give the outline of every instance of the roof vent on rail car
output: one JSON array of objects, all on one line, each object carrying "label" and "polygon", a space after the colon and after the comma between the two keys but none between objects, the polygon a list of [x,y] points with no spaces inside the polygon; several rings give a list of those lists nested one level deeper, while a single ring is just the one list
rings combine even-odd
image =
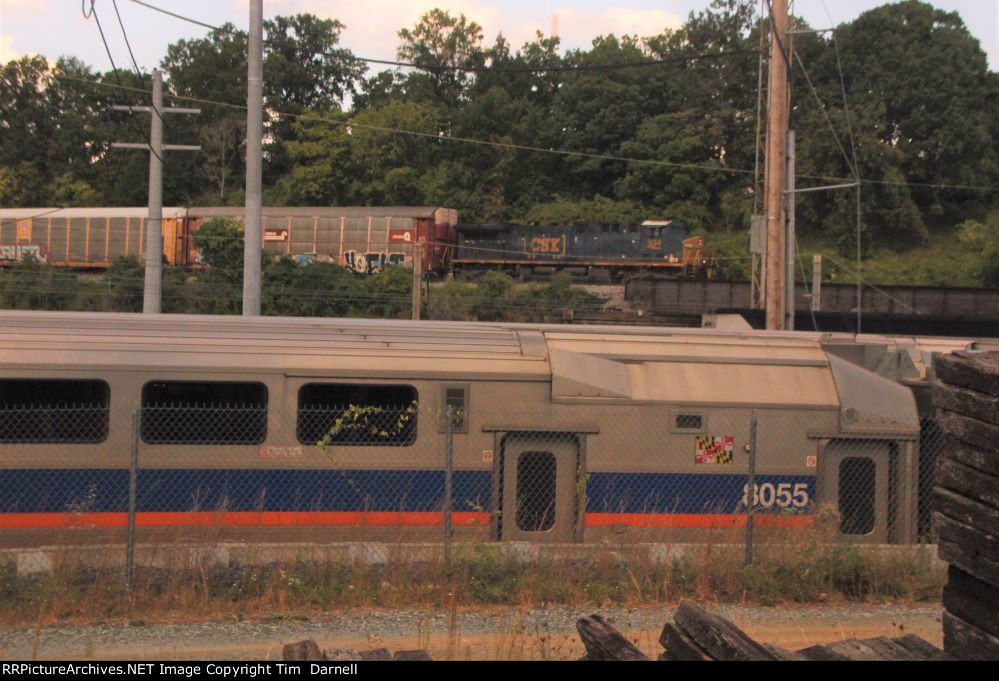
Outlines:
[{"label": "roof vent on rail car", "polygon": [[615,361],[561,349],[551,349],[549,353],[552,376],[552,398],[593,398],[630,399],[631,395],[629,379],[625,365]]}]

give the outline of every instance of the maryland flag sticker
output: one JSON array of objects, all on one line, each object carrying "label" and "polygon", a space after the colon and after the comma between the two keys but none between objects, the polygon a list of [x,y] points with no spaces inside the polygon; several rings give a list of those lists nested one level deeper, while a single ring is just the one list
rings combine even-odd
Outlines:
[{"label": "maryland flag sticker", "polygon": [[699,436],[695,438],[695,464],[728,464],[733,462],[733,436],[727,436],[717,437],[709,436]]}]

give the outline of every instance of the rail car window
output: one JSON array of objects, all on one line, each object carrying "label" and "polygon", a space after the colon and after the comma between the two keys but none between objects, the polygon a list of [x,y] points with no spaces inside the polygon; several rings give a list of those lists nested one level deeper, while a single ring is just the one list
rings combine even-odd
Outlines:
[{"label": "rail car window", "polygon": [[518,528],[523,531],[548,531],[554,526],[556,497],[556,477],[557,465],[555,457],[551,452],[534,452],[522,452],[517,462],[517,497],[516,520]]},{"label": "rail car window", "polygon": [[687,412],[679,412],[674,414],[673,419],[673,430],[676,432],[681,432],[700,433],[705,431],[705,419],[704,414]]},{"label": "rail car window", "polygon": [[106,382],[97,380],[44,380],[4,379],[0,382],[0,443],[99,443],[107,439],[108,430],[110,388]]},{"label": "rail car window", "polygon": [[297,424],[297,437],[300,443],[313,445],[319,443],[358,446],[409,446],[415,442],[417,434],[417,418],[418,392],[413,386],[401,385],[348,384],[336,383],[311,383],[303,386],[299,392]]},{"label": "rail car window", "polygon": [[865,535],[874,531],[875,521],[876,469],[873,459],[862,457],[852,457],[841,460],[839,468],[839,485],[838,504],[840,515],[840,532],[853,535]]},{"label": "rail car window", "polygon": [[143,441],[152,444],[259,444],[265,440],[267,429],[268,390],[264,384],[247,382],[185,382],[163,381],[146,383],[142,390],[142,413],[140,433]]}]

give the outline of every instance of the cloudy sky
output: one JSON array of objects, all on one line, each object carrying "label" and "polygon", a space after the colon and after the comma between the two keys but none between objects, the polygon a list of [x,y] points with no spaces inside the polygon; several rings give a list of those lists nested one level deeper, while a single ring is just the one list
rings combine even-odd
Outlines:
[{"label": "cloudy sky", "polygon": [[[706,8],[711,0],[379,0],[368,2],[353,0],[264,0],[265,16],[303,12],[337,18],[346,25],[341,42],[360,56],[393,59],[398,42],[397,29],[413,25],[422,13],[436,6],[464,14],[484,27],[487,44],[500,32],[516,47],[533,38],[536,30],[549,34],[557,16],[558,33],[567,48],[588,46],[595,35],[610,33],[648,35],[679,26],[688,13]],[[80,0],[0,0],[0,63],[24,54],[39,53],[52,59],[63,54],[73,55],[102,70],[110,67],[94,21],[82,17]],[[203,36],[205,29],[157,13],[126,0],[116,0],[139,65],[151,69],[164,54],[166,45],[178,39]],[[973,35],[980,41],[994,70],[999,62],[999,0],[931,0],[936,7],[959,12]],[[247,24],[247,0],[147,0],[152,4],[216,25],[228,21],[243,29]],[[852,19],[865,10],[884,3],[873,0],[795,0],[795,13],[805,18],[812,26],[826,28]],[[129,59],[111,0],[96,0],[96,7],[117,64],[126,66]]]}]

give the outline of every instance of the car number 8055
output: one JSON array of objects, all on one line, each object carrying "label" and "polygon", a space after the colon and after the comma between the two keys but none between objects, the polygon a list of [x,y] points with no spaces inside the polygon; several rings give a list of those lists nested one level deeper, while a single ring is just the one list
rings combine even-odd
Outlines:
[{"label": "car number 8055", "polygon": [[[807,483],[772,483],[768,482],[754,485],[753,499],[752,503],[754,507],[759,506],[765,508],[771,508],[775,506],[779,508],[803,508],[808,506],[810,502]],[[742,504],[747,507],[750,503],[748,497],[748,484],[743,489]]]}]

